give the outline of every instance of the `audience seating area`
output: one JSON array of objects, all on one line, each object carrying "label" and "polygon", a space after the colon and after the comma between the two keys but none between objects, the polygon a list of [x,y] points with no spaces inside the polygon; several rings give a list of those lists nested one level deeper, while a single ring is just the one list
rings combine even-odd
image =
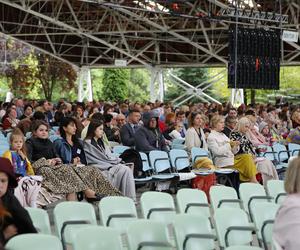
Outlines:
[{"label": "audience seating area", "polygon": [[[60,202],[54,209],[54,224],[55,232],[51,232],[48,214],[44,210],[31,208],[27,209],[33,221],[41,233],[37,235],[21,235],[13,238],[7,245],[7,250],[20,250],[20,244],[34,250],[38,244],[41,249],[50,249],[46,242],[51,240],[52,250],[68,249],[81,250],[90,250],[103,249],[116,250],[127,249],[131,250],[144,249],[158,249],[201,250],[210,249],[243,250],[271,249],[272,241],[272,226],[278,206],[277,194],[282,192],[278,187],[283,184],[280,180],[269,184],[267,192],[260,184],[241,183],[238,195],[233,188],[222,186],[214,186],[210,191],[211,206],[203,191],[195,189],[180,189],[174,200],[171,194],[149,191],[143,193],[140,199],[141,214],[138,216],[137,207],[131,199],[124,197],[106,197],[101,200],[97,208],[99,212],[99,220],[97,219],[95,209],[91,204],[82,202]],[[45,243],[45,248],[40,245]]]}]

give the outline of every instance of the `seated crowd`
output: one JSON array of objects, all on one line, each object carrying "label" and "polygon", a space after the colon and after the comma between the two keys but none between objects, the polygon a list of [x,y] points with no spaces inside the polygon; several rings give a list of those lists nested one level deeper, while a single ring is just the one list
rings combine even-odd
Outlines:
[{"label": "seated crowd", "polygon": [[[23,207],[42,207],[64,198],[70,201],[85,199],[89,202],[99,201],[103,196],[127,196],[136,201],[135,178],[145,177],[139,152],[149,153],[153,150],[169,151],[173,140],[180,139],[184,140],[185,149],[190,153],[193,147],[202,148],[210,152],[215,168],[230,168],[238,171],[240,181],[258,183],[257,174],[261,174],[263,186],[270,180],[279,178],[273,162],[262,155],[265,148],[276,143],[286,144],[291,142],[300,144],[300,108],[292,105],[242,105],[236,109],[226,102],[222,105],[202,103],[174,108],[170,105],[158,102],[142,104],[126,101],[112,104],[99,101],[84,103],[69,103],[63,100],[54,105],[46,100],[41,102],[17,99],[10,103],[3,103],[0,112],[3,133],[8,135],[10,147],[0,159],[0,218],[1,224],[0,242],[5,243],[14,234],[36,232]],[[121,144],[130,148],[119,156],[112,154],[112,147]]]}]

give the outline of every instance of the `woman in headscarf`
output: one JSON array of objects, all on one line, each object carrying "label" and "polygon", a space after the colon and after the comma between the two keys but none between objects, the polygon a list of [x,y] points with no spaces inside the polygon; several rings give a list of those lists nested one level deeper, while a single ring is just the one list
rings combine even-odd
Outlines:
[{"label": "woman in headscarf", "polygon": [[0,157],[0,243],[4,244],[12,237],[18,234],[33,233],[38,233],[34,226],[28,213],[21,205],[18,200],[13,193],[13,189],[17,187],[18,184],[14,174],[13,167],[11,163],[8,159]]}]

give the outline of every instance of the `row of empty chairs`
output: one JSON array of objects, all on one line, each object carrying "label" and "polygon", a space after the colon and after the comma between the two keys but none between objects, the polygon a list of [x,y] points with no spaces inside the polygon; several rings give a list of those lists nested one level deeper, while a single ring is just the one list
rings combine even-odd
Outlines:
[{"label": "row of empty chairs", "polygon": [[272,146],[261,146],[262,148],[266,148],[266,152],[263,152],[261,155],[272,161],[275,165],[278,171],[282,170],[283,171],[287,168],[287,164],[288,160],[291,156],[297,156],[300,151],[300,145],[298,144],[293,143],[289,143],[288,142],[287,147],[284,145],[280,143],[276,143]]},{"label": "row of empty chairs", "polygon": [[[173,149],[168,152],[157,150],[150,151],[148,155],[143,152],[139,152],[142,160],[143,166],[143,171],[147,173],[151,173],[151,175],[145,178],[140,179],[136,179],[137,182],[154,180],[155,181],[167,180],[177,177],[179,172],[185,169],[191,169],[191,165],[197,158],[202,157],[208,157],[209,155],[208,151],[200,148],[194,147],[191,152],[192,162],[190,162],[190,158],[186,150],[180,149]],[[126,150],[130,147],[120,145],[113,147],[113,153],[118,156],[122,154]]]},{"label": "row of empty chairs", "polygon": [[[221,186],[215,186],[211,188],[210,197],[213,213],[212,217],[210,213],[210,206],[204,192],[196,189],[183,189],[179,190],[176,197],[177,209],[171,195],[165,193],[153,192],[145,192],[141,197],[141,206],[142,218],[160,223],[166,226],[170,224],[174,225],[176,244],[178,249],[184,249],[179,247],[184,243],[178,238],[185,237],[183,233],[176,234],[176,220],[196,221],[196,218],[180,218],[180,215],[198,216],[202,223],[203,227],[187,225],[192,242],[197,240],[204,244],[212,245],[217,235],[221,247],[239,244],[243,245],[252,242],[252,231],[257,231],[257,236],[260,242],[266,245],[271,243],[272,222],[279,205],[273,202],[267,202],[270,198],[253,200],[250,211],[251,215],[249,221],[247,212],[249,212],[248,206],[243,206],[240,204],[247,204],[247,199],[262,197],[268,195],[260,193],[254,192],[251,197],[243,197],[243,186],[247,187],[242,183],[240,191],[241,200],[240,202],[235,191],[233,188]],[[92,205],[85,203],[64,202],[57,205],[54,210],[54,218],[57,235],[61,238],[64,244],[67,243],[71,244],[75,241],[77,232],[80,229],[91,225],[96,226],[97,222],[94,209]],[[136,208],[134,203],[131,199],[124,197],[106,197],[100,201],[98,208],[99,210],[101,226],[112,228],[119,234],[128,234],[128,227],[134,222],[138,220]],[[46,212],[42,210],[29,208],[28,210],[33,220],[36,227],[43,233],[51,233],[49,220]],[[275,196],[278,192],[273,190],[268,192]],[[254,190],[252,185],[247,188]],[[194,235],[200,234],[203,236],[199,236],[192,237]],[[198,249],[196,248],[187,247],[186,249]],[[215,229],[210,225],[215,223]],[[206,247],[200,249],[215,249]],[[179,228],[185,228],[182,224]],[[279,193],[283,193],[281,189]]]},{"label": "row of empty chairs", "polygon": [[[144,179],[136,179],[136,181],[153,180],[162,180],[171,179],[177,176],[180,171],[186,170],[190,170],[192,166],[197,159],[201,157],[210,157],[209,152],[203,148],[194,147],[191,151],[191,160],[186,150],[180,149],[173,149],[168,152],[156,150],[150,151],[148,155],[142,152],[139,152],[143,163],[143,171],[146,172],[151,173],[151,176]],[[194,172],[195,174],[206,175],[215,172],[223,174],[235,172],[231,169],[221,169],[219,170],[199,170]],[[115,155],[119,155],[129,148],[125,146],[120,145],[113,148],[113,152]]]},{"label": "row of empty chairs", "polygon": [[[215,249],[215,245],[214,241],[215,237],[212,233],[209,233],[209,228],[203,217],[195,215],[179,215],[174,220],[176,249],[189,250],[210,250]],[[134,250],[147,249],[160,250],[175,249],[169,235],[166,227],[163,223],[143,220],[132,222],[128,227],[128,250]],[[116,230],[99,226],[95,226],[89,225],[78,229],[72,245],[72,249],[77,250],[120,250],[125,249],[122,245],[122,241]],[[6,249],[11,250],[22,250],[26,249],[35,250],[63,250],[63,246],[57,237],[51,235],[35,234],[23,234],[15,237],[6,244]],[[250,246],[236,245],[225,248],[228,250],[262,250],[261,248]],[[205,224],[207,228],[205,231]]]}]

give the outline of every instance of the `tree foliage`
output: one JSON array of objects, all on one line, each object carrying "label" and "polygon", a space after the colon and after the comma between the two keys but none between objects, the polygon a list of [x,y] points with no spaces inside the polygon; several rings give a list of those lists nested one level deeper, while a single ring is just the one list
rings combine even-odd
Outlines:
[{"label": "tree foliage", "polygon": [[3,72],[6,77],[10,79],[9,84],[15,96],[20,96],[24,97],[30,94],[33,89],[42,89],[44,93],[44,97],[48,100],[51,100],[54,90],[58,90],[62,93],[68,92],[75,87],[75,82],[77,78],[77,74],[75,70],[68,64],[60,61],[49,56],[44,54],[40,54],[36,55],[33,50],[31,53],[22,58],[19,58],[7,65],[5,71]]},{"label": "tree foliage", "polygon": [[[25,49],[26,53],[21,56],[25,47],[15,42],[8,39],[7,44],[6,58],[10,58],[9,59],[4,67],[4,71],[2,71],[2,75],[6,76],[10,80],[8,81],[10,89],[12,89],[15,96],[27,95],[31,90],[33,86],[37,83],[36,77],[37,69],[37,61],[35,56],[32,50]],[[20,55],[16,55],[17,52]]]},{"label": "tree foliage", "polygon": [[45,54],[42,54],[37,57],[38,61],[38,66],[37,77],[39,80],[41,85],[44,92],[45,97],[47,100],[51,100],[54,89],[57,88],[68,91],[75,87],[75,82],[77,78],[77,74],[71,65],[67,64]]},{"label": "tree foliage", "polygon": [[95,99],[99,100],[103,98],[102,91],[102,85],[104,70],[102,69],[92,69],[91,72],[92,83],[93,89],[93,94]]},{"label": "tree foliage", "polygon": [[150,79],[150,75],[149,71],[142,69],[131,69],[130,72],[130,79],[127,84],[128,92],[128,99],[134,101],[142,102],[149,101],[150,99],[149,89]]},{"label": "tree foliage", "polygon": [[128,89],[127,89],[129,78],[129,71],[125,69],[106,69],[104,72],[103,79],[103,83],[102,90],[103,98],[104,100],[115,101],[123,100],[127,98],[128,96]]}]

